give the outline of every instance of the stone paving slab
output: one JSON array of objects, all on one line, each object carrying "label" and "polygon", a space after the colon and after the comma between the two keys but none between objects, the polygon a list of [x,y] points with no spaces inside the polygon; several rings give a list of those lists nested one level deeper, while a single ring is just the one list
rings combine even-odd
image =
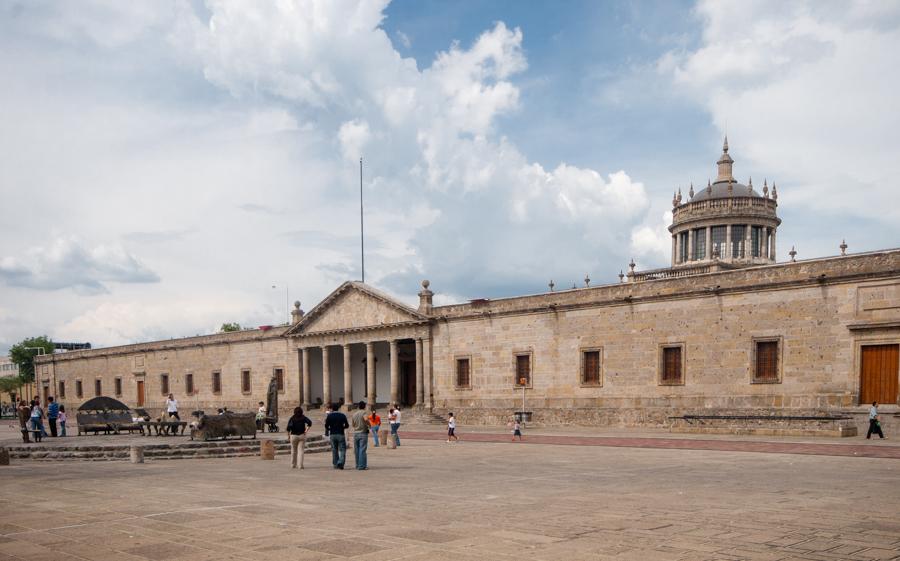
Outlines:
[{"label": "stone paving slab", "polygon": [[900,559],[900,464],[889,459],[720,450],[584,445],[519,445],[507,441],[449,444],[434,440],[407,438],[399,449],[370,448],[368,472],[331,470],[328,454],[310,456],[305,471],[289,469],[288,459],[237,458],[138,464],[111,462],[14,463],[0,472],[0,561],[76,559],[105,561],[308,560],[555,560],[773,560]]},{"label": "stone paving slab", "polygon": [[[527,444],[645,448],[742,452],[839,456],[874,458],[900,459],[900,446],[870,446],[863,444],[850,444],[791,442],[715,440],[687,439],[627,437],[548,435],[530,435],[525,439],[511,443],[516,445]],[[468,433],[460,436],[467,442],[494,443],[511,442],[509,434],[493,433]],[[400,431],[401,442],[405,439],[431,440],[446,441],[446,435],[429,431]]]}]

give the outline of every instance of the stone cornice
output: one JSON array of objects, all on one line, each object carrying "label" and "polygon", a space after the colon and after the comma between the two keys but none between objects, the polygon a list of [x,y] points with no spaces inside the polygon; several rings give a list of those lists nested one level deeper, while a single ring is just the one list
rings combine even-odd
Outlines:
[{"label": "stone cornice", "polygon": [[640,303],[703,297],[712,297],[724,294],[779,290],[807,286],[818,286],[890,278],[900,279],[900,250],[895,249],[876,252],[751,267],[675,278],[616,284],[492,300],[474,301],[469,303],[435,307],[433,313],[437,320],[473,319],[607,306],[626,306]]},{"label": "stone cornice", "polygon": [[272,328],[264,331],[259,329],[237,331],[158,341],[139,343],[127,345],[44,355],[35,357],[35,364],[46,364],[71,360],[82,359],[100,358],[148,352],[185,349],[195,347],[221,345],[260,341],[283,340],[283,335],[288,330],[287,326]]},{"label": "stone cornice", "polygon": [[421,338],[426,339],[431,337],[431,320],[424,320],[382,325],[361,327],[310,333],[303,333],[290,336],[293,344],[297,347],[315,347],[383,341],[412,338]]}]

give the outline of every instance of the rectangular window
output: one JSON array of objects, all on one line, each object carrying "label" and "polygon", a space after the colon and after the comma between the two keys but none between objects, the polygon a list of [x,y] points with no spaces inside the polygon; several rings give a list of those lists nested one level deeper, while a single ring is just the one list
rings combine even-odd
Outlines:
[{"label": "rectangular window", "polygon": [[122,378],[117,376],[114,380],[114,384],[115,394],[117,397],[122,395]]},{"label": "rectangular window", "polygon": [[680,251],[678,255],[679,257],[679,262],[685,262],[689,260],[688,237],[688,232],[682,232],[679,236]]},{"label": "rectangular window", "polygon": [[752,257],[760,257],[762,253],[763,232],[763,228],[759,226],[753,226],[751,230],[751,239]]},{"label": "rectangular window", "polygon": [[276,380],[277,391],[284,392],[285,387],[284,384],[284,372],[282,368],[275,368],[274,373]]},{"label": "rectangular window", "polygon": [[66,398],[65,387],[65,382],[63,381],[59,381],[58,384],[58,392],[57,394],[60,399],[64,399]]},{"label": "rectangular window", "polygon": [[515,357],[515,365],[516,369],[515,374],[515,385],[518,387],[527,386],[531,385],[531,354],[517,354]]},{"label": "rectangular window", "polygon": [[779,340],[759,340],[755,342],[755,360],[753,381],[760,383],[777,383],[779,380]]},{"label": "rectangular window", "polygon": [[80,380],[76,380],[75,383],[76,398],[82,398],[83,396],[83,388],[82,381]]},{"label": "rectangular window", "polygon": [[470,358],[459,358],[456,362],[456,386],[460,388],[467,388],[471,387],[470,366]]},{"label": "rectangular window", "polygon": [[169,374],[160,374],[160,383],[161,393],[166,396],[169,392]]},{"label": "rectangular window", "polygon": [[732,258],[743,258],[745,254],[744,252],[745,248],[744,246],[745,228],[743,225],[732,225],[731,228],[732,253],[731,254]]},{"label": "rectangular window", "polygon": [[221,393],[221,373],[218,371],[214,371],[212,374],[212,391],[215,395]]},{"label": "rectangular window", "polygon": [[712,256],[722,258],[726,257],[727,251],[726,245],[727,239],[727,226],[713,226],[711,230]]},{"label": "rectangular window", "polygon": [[582,384],[589,385],[600,385],[601,381],[600,375],[601,363],[601,351],[599,350],[586,350],[582,352]]},{"label": "rectangular window", "polygon": [[194,377],[192,373],[187,373],[185,376],[185,393],[188,395],[194,395]]},{"label": "rectangular window", "polygon": [[676,346],[664,346],[660,349],[662,353],[660,363],[660,384],[667,385],[680,385],[684,383],[683,372],[683,346],[678,345]]},{"label": "rectangular window", "polygon": [[706,258],[706,228],[701,228],[693,230],[693,260],[701,260]]},{"label": "rectangular window", "polygon": [[96,379],[95,382],[95,396],[101,396],[102,394],[102,382],[100,379]]},{"label": "rectangular window", "polygon": [[251,393],[251,372],[248,368],[241,371],[241,389],[242,393]]}]

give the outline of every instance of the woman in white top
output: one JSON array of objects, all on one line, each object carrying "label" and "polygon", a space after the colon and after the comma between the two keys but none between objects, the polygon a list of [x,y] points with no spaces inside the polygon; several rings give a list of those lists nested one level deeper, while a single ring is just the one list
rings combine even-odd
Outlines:
[{"label": "woman in white top", "polygon": [[180,417],[178,413],[178,402],[170,392],[166,401],[166,412],[169,417],[174,417],[180,421]]},{"label": "woman in white top", "polygon": [[456,421],[454,416],[452,412],[450,412],[448,422],[448,437],[447,442],[449,443],[458,441],[459,437],[455,435]]},{"label": "woman in white top", "polygon": [[400,441],[399,437],[398,432],[400,426],[401,418],[401,413],[398,407],[395,405],[390,414],[389,417],[391,433],[390,433],[394,440],[396,444],[396,446],[400,446]]}]

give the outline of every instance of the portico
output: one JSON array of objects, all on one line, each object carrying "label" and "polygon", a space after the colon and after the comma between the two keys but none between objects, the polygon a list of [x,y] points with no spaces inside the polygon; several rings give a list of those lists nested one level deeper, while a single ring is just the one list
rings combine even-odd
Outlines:
[{"label": "portico", "polygon": [[[286,335],[292,338],[296,349],[301,381],[299,401],[307,408],[320,404],[343,402],[347,404],[364,400],[370,405],[398,404],[402,406],[432,407],[431,374],[431,321],[428,316],[362,283],[347,281],[306,315],[298,316],[295,324]],[[430,308],[430,293],[426,286],[427,304]]]}]

